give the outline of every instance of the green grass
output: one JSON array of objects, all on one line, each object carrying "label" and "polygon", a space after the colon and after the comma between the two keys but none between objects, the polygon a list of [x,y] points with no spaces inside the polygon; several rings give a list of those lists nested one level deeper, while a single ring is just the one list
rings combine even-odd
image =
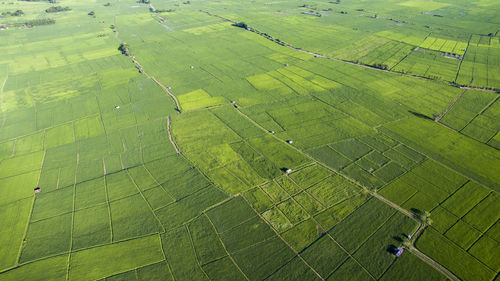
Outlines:
[{"label": "green grass", "polygon": [[194,278],[198,280],[208,280],[198,263],[192,244],[190,236],[185,227],[182,227],[162,235],[162,239],[163,251],[169,263],[172,274],[175,279]]},{"label": "green grass", "polygon": [[[386,249],[400,244],[401,235],[414,231],[415,222],[365,191],[375,192],[410,212],[430,211],[432,223],[415,246],[464,280],[489,280],[498,275],[498,185],[499,105],[493,92],[460,89],[450,82],[482,88],[499,88],[500,43],[496,18],[500,7],[494,0],[441,2],[433,1],[356,1],[295,3],[291,1],[272,2],[210,1],[173,2],[152,0],[152,7],[163,10],[153,14],[148,5],[130,0],[103,2],[60,0],[71,12],[46,14],[51,2],[15,1],[0,3],[1,12],[24,11],[24,17],[2,15],[0,49],[0,246],[0,280],[320,280],[440,280],[445,277],[407,251],[397,260]],[[26,21],[54,18],[54,24],[21,28]],[[248,24],[255,32],[232,26],[222,18]],[[282,44],[328,56],[334,61],[286,47]],[[129,58],[117,49],[121,42],[129,44]],[[438,124],[430,120],[450,109]],[[180,111],[163,86],[180,102]],[[461,59],[444,57],[443,53],[459,54]],[[390,69],[384,72],[353,64]],[[349,258],[343,247],[356,259]]]},{"label": "green grass", "polygon": [[399,241],[407,235],[417,229],[417,223],[410,218],[402,214],[397,213],[386,221],[373,235],[369,237],[367,241],[353,254],[354,258],[364,266],[371,274],[377,278],[380,278],[385,271],[391,266],[394,260],[393,254],[387,249],[391,246],[401,246]]},{"label": "green grass", "polygon": [[464,249],[469,249],[476,240],[481,236],[481,232],[480,232],[469,225],[460,220],[456,224],[451,227],[444,235]]},{"label": "green grass", "polygon": [[161,232],[162,228],[159,221],[157,220],[152,211],[144,200],[140,195],[134,195],[110,203],[110,209],[113,228],[113,241],[118,241],[130,238],[141,236],[152,233]]},{"label": "green grass", "polygon": [[28,227],[28,232],[26,238],[26,242],[23,246],[23,250],[20,259],[21,262],[26,262],[42,258],[48,256],[68,252],[71,246],[71,230],[72,216],[70,213],[30,223]]},{"label": "green grass", "polygon": [[329,276],[342,262],[348,258],[348,256],[346,252],[330,238],[328,236],[324,235],[301,252],[301,256],[312,266],[314,267],[321,276]]},{"label": "green grass", "polygon": [[495,272],[488,268],[483,264],[449,240],[442,236],[433,229],[427,229],[417,242],[417,247],[436,261],[442,264],[448,268],[460,278],[467,280],[489,280],[494,277]]},{"label": "green grass", "polygon": [[402,278],[406,280],[446,280],[446,278],[433,268],[424,262],[414,255],[405,251],[402,256],[398,258],[390,269],[383,274],[381,280],[394,280],[394,278]]},{"label": "green grass", "polygon": [[74,225],[72,233],[72,249],[81,249],[93,246],[111,243],[111,223],[108,211],[108,206],[103,204],[98,206],[80,210],[74,213]]},{"label": "green grass", "polygon": [[[163,259],[160,238],[158,235],[154,235],[109,245],[84,250],[74,253],[70,264],[71,268],[69,275],[69,280],[78,280],[82,278],[89,278],[96,279],[111,275],[128,270],[133,269],[141,265],[156,263]],[[118,258],[122,261],[120,263],[112,262]]]},{"label": "green grass", "polygon": [[295,226],[282,234],[283,238],[298,252],[302,251],[305,248],[322,236],[323,232],[320,226],[315,223],[312,219],[308,219]]},{"label": "green grass", "polygon": [[220,241],[218,236],[213,227],[209,219],[205,216],[201,216],[189,224],[188,228],[193,242],[194,249],[195,249],[198,261],[202,264],[206,264],[224,257],[226,253]]},{"label": "green grass", "polygon": [[[484,146],[477,142],[454,132],[445,129],[428,121],[423,121],[417,118],[409,119],[388,125],[388,130],[396,137],[417,149],[422,149],[426,154],[434,156],[455,169],[471,177],[479,180],[497,189],[497,181],[495,173],[490,169],[481,167],[491,167],[497,160],[497,151],[490,147]],[[482,151],[481,157],[470,157],[472,151]],[[417,125],[421,128],[418,132],[409,128]],[[453,141],[453,145],[449,147],[446,146],[449,141]]]},{"label": "green grass", "polygon": [[31,199],[28,198],[5,205],[0,209],[0,213],[4,219],[4,226],[0,232],[0,244],[3,250],[0,255],[0,268],[5,269],[15,265],[17,258],[18,251],[22,244],[22,234],[24,233],[28,219],[29,210],[31,203]]},{"label": "green grass", "polygon": [[357,232],[359,237],[367,238],[389,219],[389,217],[393,215],[395,211],[377,199],[371,199],[366,203],[332,229],[331,234],[343,247],[349,251],[353,251],[361,246],[356,238],[352,236],[349,230],[355,230]]}]

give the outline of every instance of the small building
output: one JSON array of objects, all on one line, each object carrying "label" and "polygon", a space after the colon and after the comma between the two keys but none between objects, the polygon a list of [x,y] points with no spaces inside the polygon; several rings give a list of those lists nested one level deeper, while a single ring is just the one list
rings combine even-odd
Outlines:
[{"label": "small building", "polygon": [[286,141],[288,144],[292,144],[294,142],[292,140],[288,140]]},{"label": "small building", "polygon": [[121,106],[117,105],[116,104],[115,109],[120,109],[120,107]]},{"label": "small building", "polygon": [[40,187],[36,187],[35,189],[34,187],[34,193],[36,194],[41,192],[41,188]]},{"label": "small building", "polygon": [[404,250],[402,247],[398,247],[394,252],[394,255],[397,257],[401,256]]},{"label": "small building", "polygon": [[273,130],[269,131],[271,134],[275,134],[275,131],[271,131]]},{"label": "small building", "polygon": [[285,171],[287,174],[292,172],[292,169],[286,169]]}]

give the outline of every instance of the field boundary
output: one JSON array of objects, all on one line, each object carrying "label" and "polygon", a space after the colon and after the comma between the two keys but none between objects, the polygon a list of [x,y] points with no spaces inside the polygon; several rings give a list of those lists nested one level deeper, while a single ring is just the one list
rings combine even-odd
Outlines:
[{"label": "field boundary", "polygon": [[472,33],[469,37],[467,44],[467,46],[465,50],[461,60],[460,61],[460,62],[457,72],[454,82],[455,82],[455,84],[458,79],[462,64],[464,60],[468,50],[472,36]]},{"label": "field boundary", "polygon": [[181,153],[173,139],[173,137],[171,133],[171,120],[170,116],[171,115],[167,116],[167,130],[168,136],[170,141],[177,153],[177,154],[181,154]]},{"label": "field boundary", "polygon": [[[246,30],[257,34],[275,43],[284,47],[292,49],[296,51],[312,55],[316,58],[322,58],[352,65],[365,68],[383,72],[401,75],[403,76],[416,78],[429,80],[455,87],[461,87],[457,85],[452,81],[441,81],[428,77],[418,75],[414,74],[408,74],[401,72],[379,68],[371,65],[359,63],[347,60],[331,57],[326,55],[302,49],[286,43],[254,28],[247,26]],[[211,16],[219,18],[225,21],[233,24],[237,24],[237,22],[209,12],[202,10],[198,10],[201,12]],[[471,89],[484,90],[494,92],[499,92],[499,89],[493,89],[493,90],[477,87],[468,87]]]},{"label": "field boundary", "polygon": [[468,90],[466,89],[465,88],[449,106],[436,120],[436,122],[440,122],[440,121],[453,107],[458,101],[465,93]]}]

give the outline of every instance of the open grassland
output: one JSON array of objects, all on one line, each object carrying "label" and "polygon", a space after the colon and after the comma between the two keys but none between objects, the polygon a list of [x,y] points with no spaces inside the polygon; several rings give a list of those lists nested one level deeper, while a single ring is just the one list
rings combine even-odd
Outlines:
[{"label": "open grassland", "polygon": [[[63,0],[58,4],[47,1],[5,1],[0,8],[0,91],[0,280],[447,280],[493,280],[499,275],[500,211],[500,146],[498,93],[477,88],[498,89],[499,58],[498,16],[500,5],[494,1],[314,1],[310,2],[174,1],[85,1]],[[233,26],[231,21],[248,23],[248,30]],[[406,247],[400,258],[393,255],[397,247]]]}]

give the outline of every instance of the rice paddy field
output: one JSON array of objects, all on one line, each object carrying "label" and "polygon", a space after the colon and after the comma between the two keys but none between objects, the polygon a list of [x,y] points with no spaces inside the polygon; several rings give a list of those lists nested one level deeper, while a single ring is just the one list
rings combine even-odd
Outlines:
[{"label": "rice paddy field", "polygon": [[476,281],[498,280],[500,269],[500,33],[500,4],[493,0],[444,0],[236,1],[104,0],[17,1],[0,2],[0,280],[453,280]]}]

